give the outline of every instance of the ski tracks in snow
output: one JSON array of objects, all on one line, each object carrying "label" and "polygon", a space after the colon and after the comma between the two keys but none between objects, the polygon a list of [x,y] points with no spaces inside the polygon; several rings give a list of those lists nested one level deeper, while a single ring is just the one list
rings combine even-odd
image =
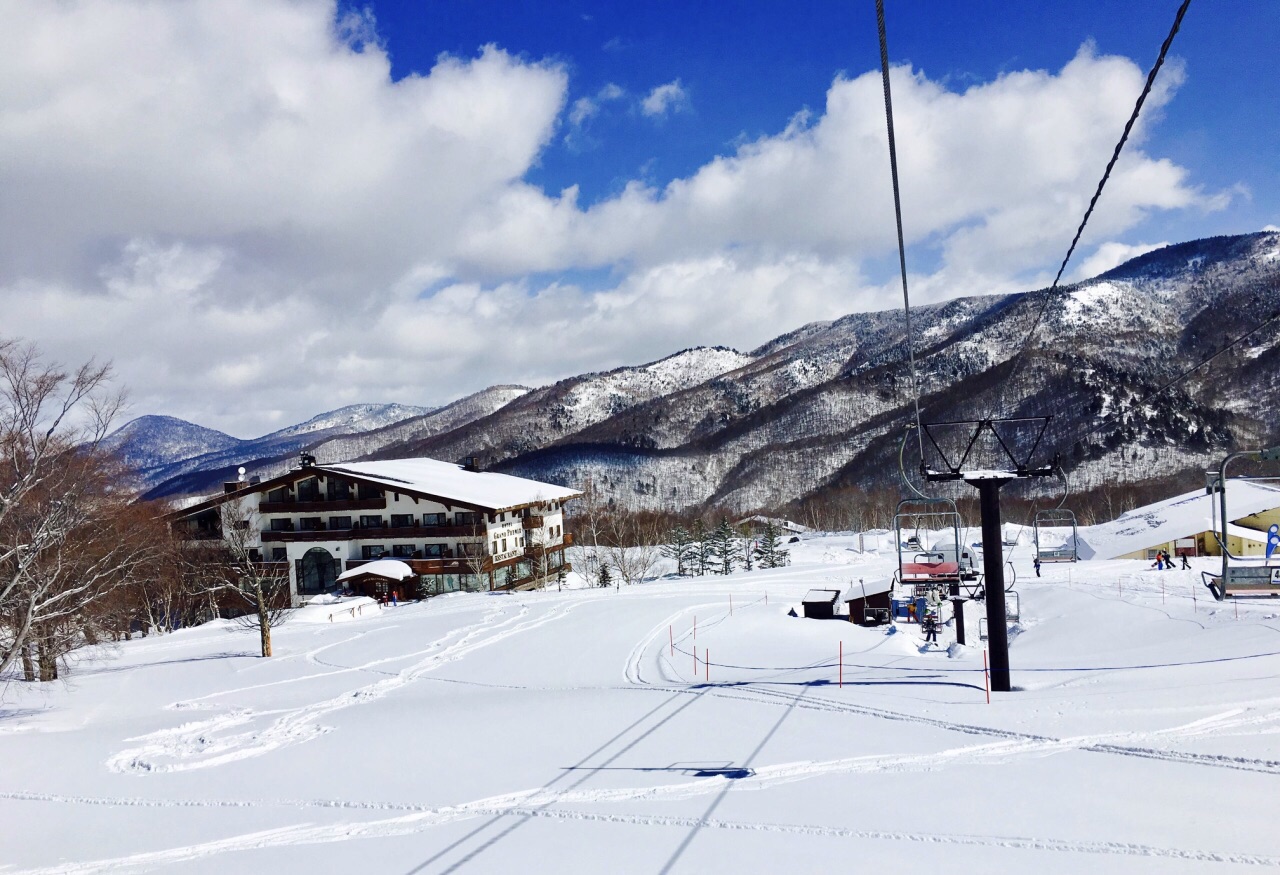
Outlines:
[{"label": "ski tracks in snow", "polygon": [[[461,819],[504,816],[649,827],[699,828],[911,843],[971,846],[999,849],[1028,850],[1097,855],[1113,855],[1197,862],[1280,867],[1280,857],[1232,852],[1161,847],[1134,842],[1066,840],[1053,838],[861,829],[819,825],[737,821],[690,816],[616,813],[548,807],[553,803],[614,801],[591,791],[548,792],[531,791],[500,796],[456,806],[416,810],[390,818],[335,824],[305,824],[255,832],[198,844],[93,861],[67,863],[23,871],[23,875],[93,875],[147,870],[163,865],[184,862],[234,852],[412,835]],[[705,792],[720,792],[727,778],[710,778],[698,782]],[[641,799],[646,790],[639,788],[614,793]],[[336,804],[328,807],[362,807],[350,804]]]},{"label": "ski tracks in snow", "polygon": [[[1280,775],[1280,761],[1246,757],[1199,753],[1144,746],[1152,741],[1189,739],[1241,730],[1249,733],[1272,732],[1280,721],[1280,711],[1240,707],[1179,726],[1149,731],[1131,731],[1059,738],[939,719],[812,696],[797,701],[792,692],[767,689],[767,684],[718,689],[699,684],[696,690],[714,697],[757,702],[786,707],[851,714],[927,726],[952,732],[1001,738],[1005,741],[920,755],[860,757],[798,765],[758,768],[753,778],[740,780],[735,786],[743,787],[768,781],[797,780],[821,774],[879,771],[932,771],[949,766],[1012,761],[1018,758],[1047,756],[1069,751],[1084,751],[1269,774]],[[661,632],[694,612],[722,607],[718,604],[686,607],[665,618],[640,638],[627,657],[623,674],[628,683],[653,691],[694,693],[689,687],[657,686],[646,678],[642,666],[651,660],[663,683],[673,683],[663,670],[668,642],[661,641]],[[708,626],[726,619],[708,613]]]},{"label": "ski tracks in snow", "polygon": [[[508,607],[504,605],[488,612],[478,622],[453,630],[417,654],[400,655],[348,668],[282,681],[223,691],[200,699],[218,698],[270,686],[361,670],[426,653],[419,661],[374,683],[298,708],[262,711],[241,707],[205,720],[194,721],[129,739],[137,744],[109,758],[106,765],[112,771],[130,773],[172,772],[211,767],[268,753],[285,746],[305,742],[331,731],[319,723],[321,718],[340,710],[376,701],[406,686],[422,676],[471,653],[563,617],[574,606],[561,604],[528,618],[531,609],[523,604],[513,616],[494,622]],[[216,707],[194,701],[172,705],[175,709]],[[272,717],[276,718],[265,727],[234,731]]]}]

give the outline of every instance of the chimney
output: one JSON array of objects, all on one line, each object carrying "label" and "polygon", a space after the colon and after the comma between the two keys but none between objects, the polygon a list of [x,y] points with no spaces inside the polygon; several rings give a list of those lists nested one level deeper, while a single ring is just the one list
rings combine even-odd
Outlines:
[{"label": "chimney", "polygon": [[481,471],[479,464],[479,457],[475,456],[469,456],[464,458],[463,463],[463,467],[464,471],[477,472]]}]

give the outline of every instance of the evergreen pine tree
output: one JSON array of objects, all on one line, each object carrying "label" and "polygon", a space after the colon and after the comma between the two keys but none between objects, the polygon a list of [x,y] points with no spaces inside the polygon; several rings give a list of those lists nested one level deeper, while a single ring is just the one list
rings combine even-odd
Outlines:
[{"label": "evergreen pine tree", "polygon": [[598,576],[598,583],[599,587],[607,587],[612,585],[612,576],[607,563],[601,563],[599,567]]},{"label": "evergreen pine tree", "polygon": [[754,553],[755,543],[745,525],[740,533],[742,538],[741,543],[741,559],[744,568],[747,572],[754,570]]},{"label": "evergreen pine tree", "polygon": [[727,519],[722,518],[721,522],[710,534],[711,555],[714,560],[716,573],[724,575],[731,574],[737,558],[736,553],[736,536],[733,528]]},{"label": "evergreen pine tree", "polygon": [[778,531],[776,527],[772,522],[768,522],[755,550],[755,555],[762,568],[774,568],[783,567],[789,564],[789,556],[788,551],[780,546]]},{"label": "evergreen pine tree", "polygon": [[678,526],[666,534],[666,542],[661,548],[662,555],[675,560],[677,567],[676,572],[678,576],[685,577],[688,571],[688,566],[694,558],[695,548],[692,535],[682,526]]},{"label": "evergreen pine tree", "polygon": [[711,552],[710,535],[700,519],[695,521],[692,533],[692,552],[691,563],[696,570],[698,575],[702,576],[707,574],[711,563]]}]

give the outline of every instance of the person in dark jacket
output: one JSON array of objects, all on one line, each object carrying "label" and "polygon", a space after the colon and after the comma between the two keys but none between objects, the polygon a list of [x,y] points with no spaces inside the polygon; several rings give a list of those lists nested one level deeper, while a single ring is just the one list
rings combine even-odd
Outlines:
[{"label": "person in dark jacket", "polygon": [[926,643],[937,643],[938,628],[939,624],[936,615],[930,613],[925,616],[923,623],[923,628],[925,632],[925,637]]}]

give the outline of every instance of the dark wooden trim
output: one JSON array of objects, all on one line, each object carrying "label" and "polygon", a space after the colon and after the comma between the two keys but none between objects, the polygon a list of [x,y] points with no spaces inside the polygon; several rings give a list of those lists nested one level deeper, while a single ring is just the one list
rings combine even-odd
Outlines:
[{"label": "dark wooden trim", "polygon": [[471,526],[356,527],[350,529],[282,530],[262,530],[261,537],[262,542],[299,542],[332,541],[341,542],[361,540],[428,539],[448,539],[452,540],[471,539],[482,542],[486,540],[485,533],[476,534]]},{"label": "dark wooden trim", "polygon": [[259,506],[259,513],[265,514],[274,513],[332,513],[344,511],[373,510],[386,510],[388,503],[385,497],[378,499],[361,499],[306,501],[288,501],[280,502],[260,501]]}]

